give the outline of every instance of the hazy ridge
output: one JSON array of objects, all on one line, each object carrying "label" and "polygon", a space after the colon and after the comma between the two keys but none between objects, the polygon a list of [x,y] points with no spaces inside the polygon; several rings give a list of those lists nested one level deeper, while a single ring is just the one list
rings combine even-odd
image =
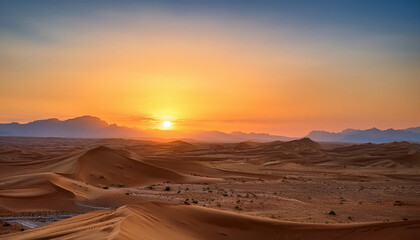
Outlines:
[{"label": "hazy ridge", "polygon": [[[267,133],[252,133],[236,132],[226,133],[218,131],[195,131],[190,133],[186,133],[177,131],[166,131],[155,129],[143,130],[110,124],[97,117],[91,116],[83,116],[62,121],[55,118],[51,119],[33,121],[25,124],[15,123],[17,122],[0,124],[0,136],[50,137],[75,138],[131,138],[153,140],[171,140],[180,139],[193,142],[195,141],[204,142],[229,142],[252,141],[266,142],[273,141],[289,141],[297,138],[276,135],[272,135]],[[306,137],[310,138],[316,141],[330,142],[377,143],[382,143],[398,141],[420,142],[420,127],[409,128],[397,130],[393,129],[382,130],[375,128],[365,130],[349,129],[337,133],[324,131],[312,131]]]}]

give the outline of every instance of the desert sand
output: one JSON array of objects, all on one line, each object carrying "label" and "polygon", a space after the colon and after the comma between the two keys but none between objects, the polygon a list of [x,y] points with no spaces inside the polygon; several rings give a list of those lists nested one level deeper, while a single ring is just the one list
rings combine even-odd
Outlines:
[{"label": "desert sand", "polygon": [[0,144],[0,239],[47,239],[51,238],[72,239],[308,239],[417,239],[420,233],[420,144],[401,142],[381,144],[317,143],[307,138],[286,142],[277,141],[264,143],[254,142],[226,143],[192,143],[177,141],[162,143],[158,142],[118,139],[77,139],[1,137]]}]

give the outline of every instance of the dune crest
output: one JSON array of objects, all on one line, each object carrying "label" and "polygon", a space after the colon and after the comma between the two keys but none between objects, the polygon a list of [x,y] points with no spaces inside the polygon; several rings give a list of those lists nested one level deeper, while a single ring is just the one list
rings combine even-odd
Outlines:
[{"label": "dune crest", "polygon": [[179,182],[186,181],[188,177],[166,169],[158,167],[136,160],[130,158],[117,151],[103,146],[101,146],[88,151],[80,157],[77,162],[75,171],[73,175],[74,177],[94,186],[108,186],[119,185],[132,186],[145,185],[158,182],[167,181]]},{"label": "dune crest", "polygon": [[187,239],[312,239],[360,239],[379,239],[383,240],[392,239],[415,239],[417,233],[420,228],[420,220],[415,221],[337,225],[293,223],[250,216],[196,206],[180,205],[160,203],[143,203],[141,204],[124,206],[114,210],[101,210],[70,218],[56,223],[19,233],[4,235],[2,239],[30,239],[39,238],[48,239],[52,238],[63,239],[170,239],[178,240]]},{"label": "dune crest", "polygon": [[[246,142],[217,144],[201,143],[192,144],[180,141],[165,143],[117,139],[52,139],[0,138],[2,154],[0,161],[0,220],[8,224],[18,223],[25,228],[41,227],[36,230],[24,230],[35,235],[12,235],[22,239],[59,237],[72,239],[139,239],[134,236],[142,236],[146,239],[206,239],[335,239],[387,239],[388,235],[398,239],[410,239],[414,232],[420,232],[417,221],[419,214],[418,186],[419,176],[418,172],[420,145],[404,142],[381,144],[316,143],[309,139],[302,139],[288,142],[277,141],[268,143]],[[105,211],[89,213],[61,222],[65,218],[100,209]],[[12,228],[5,226],[0,234],[10,233]],[[56,221],[60,221],[48,226],[39,227]]]},{"label": "dune crest", "polygon": [[66,178],[54,173],[41,173],[39,174],[35,174],[21,175],[13,177],[3,178],[0,184],[0,205],[9,211],[13,211],[17,212],[22,211],[47,211],[52,209],[63,210],[74,208],[74,202],[78,195],[80,196],[81,191],[74,187],[72,180]]}]

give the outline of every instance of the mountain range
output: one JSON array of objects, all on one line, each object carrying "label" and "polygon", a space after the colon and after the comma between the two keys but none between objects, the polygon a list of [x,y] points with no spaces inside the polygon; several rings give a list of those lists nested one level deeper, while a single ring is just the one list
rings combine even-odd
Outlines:
[{"label": "mountain range", "polygon": [[[62,121],[56,118],[43,120],[39,120],[23,124],[17,122],[0,124],[0,136],[48,137],[77,138],[129,138],[153,140],[171,140],[180,139],[188,141],[211,142],[230,142],[253,141],[263,142],[276,141],[289,141],[297,138],[266,134],[268,133],[252,133],[236,132],[226,133],[218,131],[197,131],[186,133],[174,130],[172,131],[167,131],[155,129],[143,130],[110,124],[97,117],[91,116],[84,116]],[[366,142],[379,143],[398,141],[420,142],[420,126],[411,128],[396,130],[392,129],[382,130],[375,128],[365,130],[347,129],[341,132],[313,131],[309,133],[306,137],[316,141],[327,142],[345,142],[362,143]]]},{"label": "mountain range", "polygon": [[0,124],[0,136],[46,137],[77,138],[129,138],[151,140],[173,140],[180,139],[188,141],[213,142],[238,142],[250,140],[264,142],[277,140],[282,141],[292,140],[292,138],[261,133],[248,133],[238,132],[226,133],[218,131],[197,131],[186,133],[174,130],[172,131],[153,129],[143,130],[121,126],[114,124],[109,124],[97,117],[91,116],[84,116],[62,121],[56,118],[43,120],[39,120],[23,124],[15,122],[11,123]]},{"label": "mountain range", "polygon": [[420,142],[420,126],[415,128],[410,128],[398,130],[392,129],[382,130],[375,128],[368,129],[364,130],[348,129],[338,133],[323,131],[313,131],[309,133],[306,137],[310,138],[315,141],[330,142],[341,142],[364,143],[368,142],[377,143],[382,143],[398,141]]}]

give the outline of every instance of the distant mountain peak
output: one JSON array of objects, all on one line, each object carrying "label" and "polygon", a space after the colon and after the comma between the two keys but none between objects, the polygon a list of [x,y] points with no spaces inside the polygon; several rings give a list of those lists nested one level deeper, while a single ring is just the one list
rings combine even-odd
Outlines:
[{"label": "distant mountain peak", "polygon": [[86,115],[84,116],[78,117],[70,119],[63,121],[64,123],[75,124],[88,125],[94,127],[106,127],[110,125],[105,121],[99,118],[100,117],[89,116],[91,115]]},{"label": "distant mountain peak", "polygon": [[378,143],[382,143],[398,141],[420,142],[420,128],[412,128],[397,130],[390,128],[386,130],[381,130],[375,127],[369,129],[363,130],[347,129],[341,132],[337,133],[328,132],[324,131],[314,131],[310,132],[307,136],[317,141],[330,142],[344,142],[365,143],[369,142]]},{"label": "distant mountain peak", "polygon": [[342,133],[351,133],[349,132],[359,131],[356,129],[348,128],[344,130],[343,129]]},{"label": "distant mountain peak", "polygon": [[[227,133],[219,131],[197,131],[190,133],[182,133],[178,131],[166,131],[157,129],[141,130],[134,128],[119,126],[115,124],[110,124],[96,116],[89,115],[85,115],[65,120],[61,120],[54,118],[33,121],[25,124],[15,123],[10,123],[0,124],[0,136],[52,137],[75,138],[135,138],[168,140],[183,139],[188,139],[193,142],[214,142],[237,143],[246,141],[279,143],[296,139],[277,135],[273,135],[266,133],[257,133],[253,132],[249,133],[238,131]],[[364,130],[350,129],[346,129],[340,132],[330,132],[319,130],[310,132],[305,138],[299,139],[300,143],[304,143],[308,145],[313,145],[314,141],[328,142],[381,143],[397,141],[420,142],[420,127],[415,127],[398,130],[391,129],[383,130],[373,127],[373,128]]]}]

